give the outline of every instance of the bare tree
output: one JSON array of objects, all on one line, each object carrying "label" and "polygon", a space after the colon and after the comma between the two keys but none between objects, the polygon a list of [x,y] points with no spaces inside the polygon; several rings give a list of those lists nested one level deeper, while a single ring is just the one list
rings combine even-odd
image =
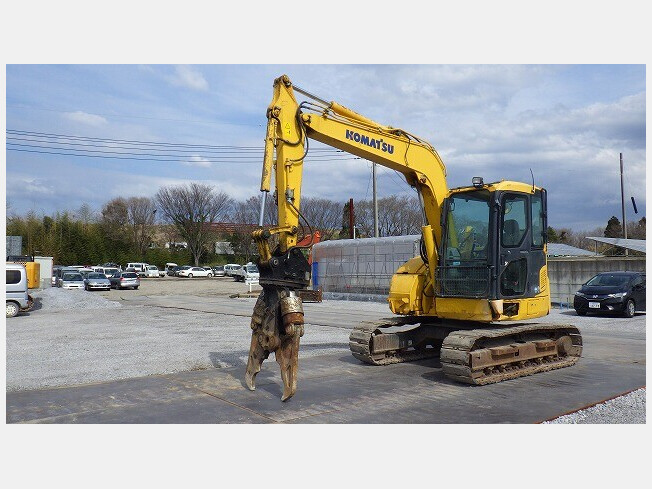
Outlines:
[{"label": "bare tree", "polygon": [[124,232],[128,223],[128,207],[126,199],[119,197],[113,199],[104,205],[101,212],[101,223],[105,230],[105,233],[113,239],[120,239],[124,237]]},{"label": "bare tree", "polygon": [[[313,229],[313,231],[320,231],[322,240],[332,239],[334,233],[339,230],[341,222],[342,208],[342,204],[328,199],[320,198],[303,198],[301,204],[301,212]],[[309,233],[308,229],[304,229],[305,233]]]},{"label": "bare tree", "polygon": [[[392,195],[378,200],[378,224],[380,237],[416,234],[420,234],[423,217],[418,198],[411,196],[396,196]],[[359,201],[354,204],[355,216],[356,235],[362,237],[373,237],[373,206],[372,201]]]},{"label": "bare tree", "polygon": [[165,219],[176,226],[182,238],[187,242],[196,267],[200,264],[200,260],[209,246],[215,235],[208,224],[223,219],[232,207],[233,201],[225,192],[215,192],[213,186],[202,184],[192,183],[184,185],[161,187],[155,196],[155,200]]},{"label": "bare tree", "polygon": [[133,197],[126,200],[127,208],[127,218],[130,231],[131,240],[140,257],[144,260],[147,249],[151,241],[151,232],[155,219],[156,207],[154,202],[151,198],[143,197]]},{"label": "bare tree", "polygon": [[379,214],[378,222],[380,236],[400,236],[421,233],[422,215],[419,202],[417,198],[412,196],[390,196],[378,200]]}]

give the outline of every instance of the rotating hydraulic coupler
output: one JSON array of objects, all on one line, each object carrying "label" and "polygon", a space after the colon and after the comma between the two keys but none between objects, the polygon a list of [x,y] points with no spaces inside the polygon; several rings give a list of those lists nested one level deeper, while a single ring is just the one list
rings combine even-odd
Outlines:
[{"label": "rotating hydraulic coupler", "polygon": [[286,335],[303,337],[304,332],[304,313],[302,305],[302,301],[300,297],[296,296],[295,292],[291,291],[287,297],[283,297],[280,302],[280,307],[283,326]]}]

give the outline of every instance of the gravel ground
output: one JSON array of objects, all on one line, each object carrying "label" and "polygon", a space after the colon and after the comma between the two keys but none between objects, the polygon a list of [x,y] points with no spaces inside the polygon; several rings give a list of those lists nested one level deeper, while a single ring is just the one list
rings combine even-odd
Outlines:
[{"label": "gravel ground", "polygon": [[[228,299],[233,293],[246,293],[249,286],[227,279],[191,279],[163,278],[143,280],[138,290],[91,292],[50,288],[32,293],[37,302],[34,311],[6,321],[6,373],[7,391],[13,391],[105,381],[149,375],[234,366],[246,364],[250,339],[249,317],[255,301],[251,298]],[[349,322],[357,322],[362,317],[391,317],[387,304],[330,300],[318,305],[320,324],[307,323],[301,343],[300,358],[339,351],[348,353]],[[577,325],[588,341],[592,337],[630,338],[645,341],[645,314],[632,319],[612,317],[577,316],[574,311],[555,309],[544,321]],[[641,389],[593,407],[555,419],[549,423],[645,423],[645,390]],[[279,369],[271,356],[263,368]]]},{"label": "gravel ground", "polygon": [[[20,315],[7,321],[7,356],[6,373],[7,391],[22,390],[87,383],[182,371],[226,367],[246,364],[250,340],[250,318],[243,315],[229,315],[175,308],[151,307],[135,301],[112,302],[96,292],[76,291],[53,288],[33,293],[34,297],[40,299],[41,306],[27,315]],[[348,352],[348,329],[338,328],[307,324],[299,357],[319,355],[338,350]],[[221,299],[239,303],[241,310],[252,311],[256,299]],[[114,292],[114,297],[117,301],[124,297],[135,299],[131,291]],[[274,360],[271,356],[266,365]],[[266,368],[279,368],[274,365]]]},{"label": "gravel ground", "polygon": [[45,311],[62,310],[101,309],[112,309],[122,307],[119,302],[109,300],[99,295],[87,292],[83,290],[65,290],[58,288],[50,288],[36,292],[32,294],[36,301],[35,311],[41,309]]},{"label": "gravel ground", "polygon": [[646,424],[646,389],[642,388],[625,395],[615,398],[585,409],[548,421],[542,424]]}]

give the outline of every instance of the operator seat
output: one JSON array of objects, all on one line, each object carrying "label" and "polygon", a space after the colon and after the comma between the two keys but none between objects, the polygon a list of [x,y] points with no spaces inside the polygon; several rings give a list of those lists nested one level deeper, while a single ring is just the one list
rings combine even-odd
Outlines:
[{"label": "operator seat", "polygon": [[503,246],[513,246],[517,245],[520,240],[521,236],[518,221],[511,219],[505,221],[503,227]]}]

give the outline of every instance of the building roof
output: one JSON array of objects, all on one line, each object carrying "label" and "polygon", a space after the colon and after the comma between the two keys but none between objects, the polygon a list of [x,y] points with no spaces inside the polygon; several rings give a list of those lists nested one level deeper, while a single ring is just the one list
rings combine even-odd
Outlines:
[{"label": "building roof", "polygon": [[593,256],[596,254],[590,251],[579,248],[565,244],[561,243],[548,243],[547,248],[547,256],[551,257],[558,256]]},{"label": "building roof", "polygon": [[644,253],[646,252],[645,245],[646,241],[638,239],[611,238],[604,237],[585,237],[588,239],[603,243],[609,244],[615,246],[635,251]]}]

